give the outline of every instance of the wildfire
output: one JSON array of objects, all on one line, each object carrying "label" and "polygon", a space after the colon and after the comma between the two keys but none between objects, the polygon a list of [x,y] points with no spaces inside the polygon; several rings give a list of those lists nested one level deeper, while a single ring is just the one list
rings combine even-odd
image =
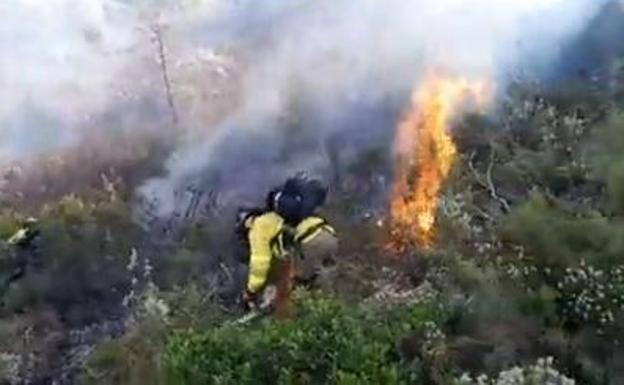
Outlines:
[{"label": "wildfire", "polygon": [[413,92],[410,109],[398,126],[395,141],[398,158],[390,208],[392,231],[391,247],[397,251],[402,251],[407,247],[415,244],[421,247],[431,248],[435,237],[435,223],[440,191],[452,168],[457,152],[454,142],[448,131],[454,117],[466,107],[469,100],[480,104],[484,102],[487,88],[485,82],[442,76],[438,74],[429,74],[420,87]]}]

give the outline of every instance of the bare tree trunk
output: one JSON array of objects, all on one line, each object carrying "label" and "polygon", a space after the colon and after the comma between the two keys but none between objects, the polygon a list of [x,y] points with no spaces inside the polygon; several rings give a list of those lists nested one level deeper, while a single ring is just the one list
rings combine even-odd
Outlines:
[{"label": "bare tree trunk", "polygon": [[161,65],[161,71],[166,94],[167,101],[170,111],[173,124],[177,126],[178,120],[178,114],[174,99],[169,75],[168,68],[168,64],[166,54],[161,27],[157,24],[153,24],[151,29],[154,34],[155,41],[157,45],[160,67]]},{"label": "bare tree trunk", "polygon": [[499,202],[500,206],[504,213],[508,213],[511,211],[511,207],[507,200],[498,194],[492,178],[492,173],[495,161],[495,155],[494,151],[490,146],[490,152],[489,161],[487,169],[485,176],[485,180],[481,177],[474,166],[473,161],[476,154],[475,152],[471,153],[468,163],[469,168],[472,172],[476,182],[486,189],[489,193],[491,198],[492,198]]},{"label": "bare tree trunk", "polygon": [[341,169],[340,148],[341,144],[339,139],[337,136],[333,136],[326,139],[324,144],[326,155],[327,155],[331,171],[331,183],[336,191],[342,191],[342,180]]}]

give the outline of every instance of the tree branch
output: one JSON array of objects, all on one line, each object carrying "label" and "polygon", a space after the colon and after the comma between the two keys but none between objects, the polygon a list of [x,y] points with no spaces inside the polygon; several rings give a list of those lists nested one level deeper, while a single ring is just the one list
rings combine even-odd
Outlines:
[{"label": "tree branch", "polygon": [[506,213],[510,212],[511,210],[509,203],[503,198],[497,194],[495,186],[492,179],[492,171],[494,166],[495,158],[495,154],[494,149],[490,149],[490,159],[486,174],[486,178],[488,185],[490,194],[492,198],[497,200],[501,205]]},{"label": "tree branch", "polygon": [[505,213],[511,212],[511,208],[507,200],[497,194],[496,188],[493,182],[492,175],[495,159],[495,153],[493,149],[490,149],[489,164],[488,162],[487,170],[485,176],[485,181],[482,177],[478,172],[474,166],[473,160],[476,154],[475,150],[472,152],[468,161],[468,165],[475,179],[479,185],[486,189],[489,193],[490,197],[498,201],[501,207]]},{"label": "tree branch", "polygon": [[170,80],[167,60],[161,27],[156,23],[151,26],[151,29],[154,35],[154,39],[157,45],[159,60],[166,96],[172,119],[173,124],[177,126],[178,120],[178,113],[175,104]]}]

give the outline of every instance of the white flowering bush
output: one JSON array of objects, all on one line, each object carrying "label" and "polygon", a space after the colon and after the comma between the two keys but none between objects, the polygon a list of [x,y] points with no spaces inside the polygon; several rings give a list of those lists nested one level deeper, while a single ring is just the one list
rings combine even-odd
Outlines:
[{"label": "white flowering bush", "polygon": [[618,314],[624,310],[624,266],[615,266],[609,269],[600,269],[582,260],[578,266],[561,269],[552,269],[548,267],[539,267],[532,263],[511,263],[505,266],[504,271],[511,281],[521,286],[526,290],[536,290],[546,283],[552,286],[556,291],[557,306],[564,321],[569,324],[584,325],[593,325],[601,331],[615,323]]},{"label": "white flowering bush", "polygon": [[579,323],[591,323],[602,329],[615,323],[616,315],[624,309],[624,266],[616,266],[608,270],[598,269],[582,261],[577,268],[567,268],[562,279],[557,285],[563,299],[564,314],[569,320]]},{"label": "white flowering bush", "polygon": [[423,349],[425,352],[429,352],[437,346],[442,343],[446,342],[446,336],[445,334],[436,322],[430,321],[426,321],[423,326],[424,328],[424,338]]},{"label": "white flowering bush", "polygon": [[166,301],[159,296],[159,290],[157,286],[150,282],[143,296],[142,309],[147,316],[156,317],[163,320],[163,321],[167,321],[170,313],[170,308]]},{"label": "white flowering bush", "polygon": [[146,257],[140,259],[138,254],[135,248],[132,248],[129,258],[129,262],[126,268],[131,277],[131,284],[130,289],[122,301],[123,306],[130,310],[131,316],[127,319],[128,323],[138,322],[138,320],[147,317],[153,317],[156,319],[167,322],[170,309],[167,303],[161,297],[159,288],[154,282],[152,273],[153,267],[150,258]]},{"label": "white flowering bush", "polygon": [[473,377],[469,374],[465,374],[455,381],[453,385],[575,385],[576,381],[560,373],[554,366],[554,359],[551,357],[537,359],[536,364],[524,367],[517,366],[501,372],[495,377],[490,377],[484,374]]}]

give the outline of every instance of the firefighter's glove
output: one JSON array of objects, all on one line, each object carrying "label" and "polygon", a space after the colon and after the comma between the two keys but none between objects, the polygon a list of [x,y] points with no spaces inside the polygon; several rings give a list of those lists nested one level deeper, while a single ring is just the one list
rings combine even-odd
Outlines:
[{"label": "firefighter's glove", "polygon": [[262,300],[262,297],[260,292],[252,292],[248,290],[245,290],[242,296],[243,304],[246,310],[254,310],[258,309]]}]

